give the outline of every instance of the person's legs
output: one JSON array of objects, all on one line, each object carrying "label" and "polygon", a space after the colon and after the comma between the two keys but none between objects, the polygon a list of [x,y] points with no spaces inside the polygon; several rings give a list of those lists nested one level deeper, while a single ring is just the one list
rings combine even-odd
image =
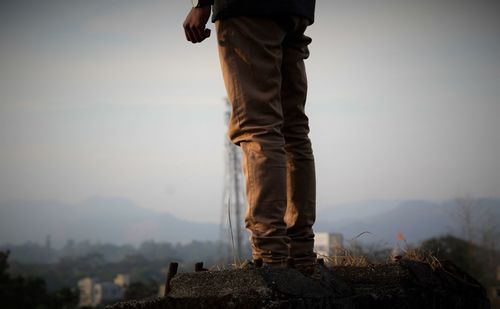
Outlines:
[{"label": "person's legs", "polygon": [[286,34],[281,25],[272,19],[260,18],[238,17],[221,20],[216,22],[220,59],[225,83],[232,109],[228,134],[233,143],[240,145],[243,151],[243,166],[246,182],[248,207],[245,219],[246,226],[251,232],[251,243],[254,258],[262,258],[266,264],[281,264],[289,254],[289,240],[284,219],[286,208],[286,163],[285,140],[283,133],[283,110],[281,104],[281,91],[282,43]]},{"label": "person's legs", "polygon": [[310,37],[305,36],[304,32],[308,24],[307,20],[296,17],[292,17],[283,21],[288,33],[283,44],[282,79],[281,96],[284,118],[283,132],[285,140],[285,146],[287,161],[287,209],[285,219],[287,227],[287,234],[290,238],[290,256],[294,258],[297,265],[305,265],[315,263],[316,255],[313,250],[314,244],[314,234],[312,228],[315,221],[315,197],[316,193],[315,180],[315,166],[311,143],[308,137],[309,130],[308,119],[304,110],[307,93],[307,80],[304,61],[309,55],[308,45],[311,41]]}]

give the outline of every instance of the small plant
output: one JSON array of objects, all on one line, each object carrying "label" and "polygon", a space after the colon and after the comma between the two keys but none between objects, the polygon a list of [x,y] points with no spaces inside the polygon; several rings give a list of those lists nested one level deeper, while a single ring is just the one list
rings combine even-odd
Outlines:
[{"label": "small plant", "polygon": [[395,246],[392,251],[390,257],[393,262],[401,259],[420,262],[429,264],[433,270],[434,269],[441,267],[441,263],[439,261],[431,252],[424,250],[420,248],[413,248],[408,245],[406,238],[399,229],[396,235],[396,242]]}]

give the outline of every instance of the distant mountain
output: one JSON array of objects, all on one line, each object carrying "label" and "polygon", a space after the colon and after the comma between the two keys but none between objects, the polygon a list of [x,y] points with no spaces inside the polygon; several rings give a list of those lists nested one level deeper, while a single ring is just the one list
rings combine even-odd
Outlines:
[{"label": "distant mountain", "polygon": [[23,243],[29,241],[44,242],[46,235],[51,235],[54,246],[61,246],[67,239],[80,240],[88,239],[93,242],[124,244],[122,243],[138,244],[145,240],[176,242],[188,242],[192,240],[216,240],[219,234],[219,228],[216,224],[192,222],[180,219],[170,214],[152,211],[139,207],[128,199],[120,198],[93,197],[76,204],[69,204],[51,200],[41,201],[35,201],[13,200],[0,202],[0,243]]},{"label": "distant mountain", "polygon": [[[370,233],[362,235],[358,240],[366,242],[378,243],[390,246],[394,245],[396,233],[402,232],[408,243],[416,244],[431,237],[453,232],[458,232],[461,228],[457,222],[457,217],[460,212],[460,207],[455,201],[451,200],[439,203],[422,200],[399,201],[395,206],[394,201],[383,201],[365,202],[361,208],[356,204],[348,206],[351,210],[335,207],[328,209],[319,210],[315,228],[315,232],[332,232],[343,233],[345,242],[352,239],[361,233],[366,231]],[[492,220],[496,220],[500,223],[500,198],[476,198],[474,202],[474,216],[479,220],[487,214]],[[385,209],[377,213],[372,211],[369,215],[361,214],[349,217],[344,214],[352,213],[351,209],[358,209],[361,213],[370,208]],[[473,222],[477,225],[482,222]],[[336,212],[340,214],[336,218]]]},{"label": "distant mountain", "polygon": [[[63,203],[51,200],[37,201],[14,200],[0,202],[0,244],[19,244],[29,241],[44,242],[46,235],[51,235],[53,244],[58,247],[70,238],[77,241],[87,239],[93,242],[121,244],[138,244],[146,240],[177,242],[189,242],[193,240],[217,240],[219,236],[219,228],[217,224],[192,222],[180,219],[170,214],[145,209],[124,198],[93,197],[75,204]],[[334,207],[320,207],[317,212],[317,221],[314,228],[315,232],[338,232],[343,234],[346,241],[365,231],[371,232],[360,237],[361,241],[381,244],[391,246],[395,243],[395,236],[398,230],[404,234],[408,242],[415,244],[425,239],[458,230],[456,218],[458,208],[455,201],[435,202],[420,200],[394,201],[389,200],[375,200],[364,202],[338,205]],[[500,198],[479,198],[473,200],[479,215],[488,215],[491,220],[500,220]]]},{"label": "distant mountain", "polygon": [[398,207],[401,202],[400,200],[368,200],[364,201],[361,201],[350,203],[337,204],[329,207],[319,206],[317,210],[318,221],[323,222],[335,221],[349,222],[355,221],[392,210]]}]

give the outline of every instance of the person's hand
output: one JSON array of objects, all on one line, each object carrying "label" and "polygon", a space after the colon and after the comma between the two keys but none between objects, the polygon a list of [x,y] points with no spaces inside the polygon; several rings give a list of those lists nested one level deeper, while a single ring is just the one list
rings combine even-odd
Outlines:
[{"label": "person's hand", "polygon": [[211,6],[206,6],[204,7],[196,8],[192,8],[188,14],[183,24],[184,29],[187,40],[193,43],[198,43],[202,41],[210,36],[210,29],[206,29],[206,25],[210,16],[211,10]]}]

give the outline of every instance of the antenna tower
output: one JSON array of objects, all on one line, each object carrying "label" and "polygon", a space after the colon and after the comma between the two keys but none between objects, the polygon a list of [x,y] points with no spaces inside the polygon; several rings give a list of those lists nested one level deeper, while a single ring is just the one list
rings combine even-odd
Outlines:
[{"label": "antenna tower", "polygon": [[[242,169],[242,159],[240,147],[233,144],[226,135],[225,142],[225,167],[224,180],[223,203],[221,221],[221,241],[230,243],[230,251],[228,257],[232,256],[235,261],[241,261],[242,257],[244,244],[243,237],[245,230],[243,226],[243,211],[245,204]],[[230,113],[231,107],[228,100],[226,99],[225,123],[227,128],[230,117]]]}]

